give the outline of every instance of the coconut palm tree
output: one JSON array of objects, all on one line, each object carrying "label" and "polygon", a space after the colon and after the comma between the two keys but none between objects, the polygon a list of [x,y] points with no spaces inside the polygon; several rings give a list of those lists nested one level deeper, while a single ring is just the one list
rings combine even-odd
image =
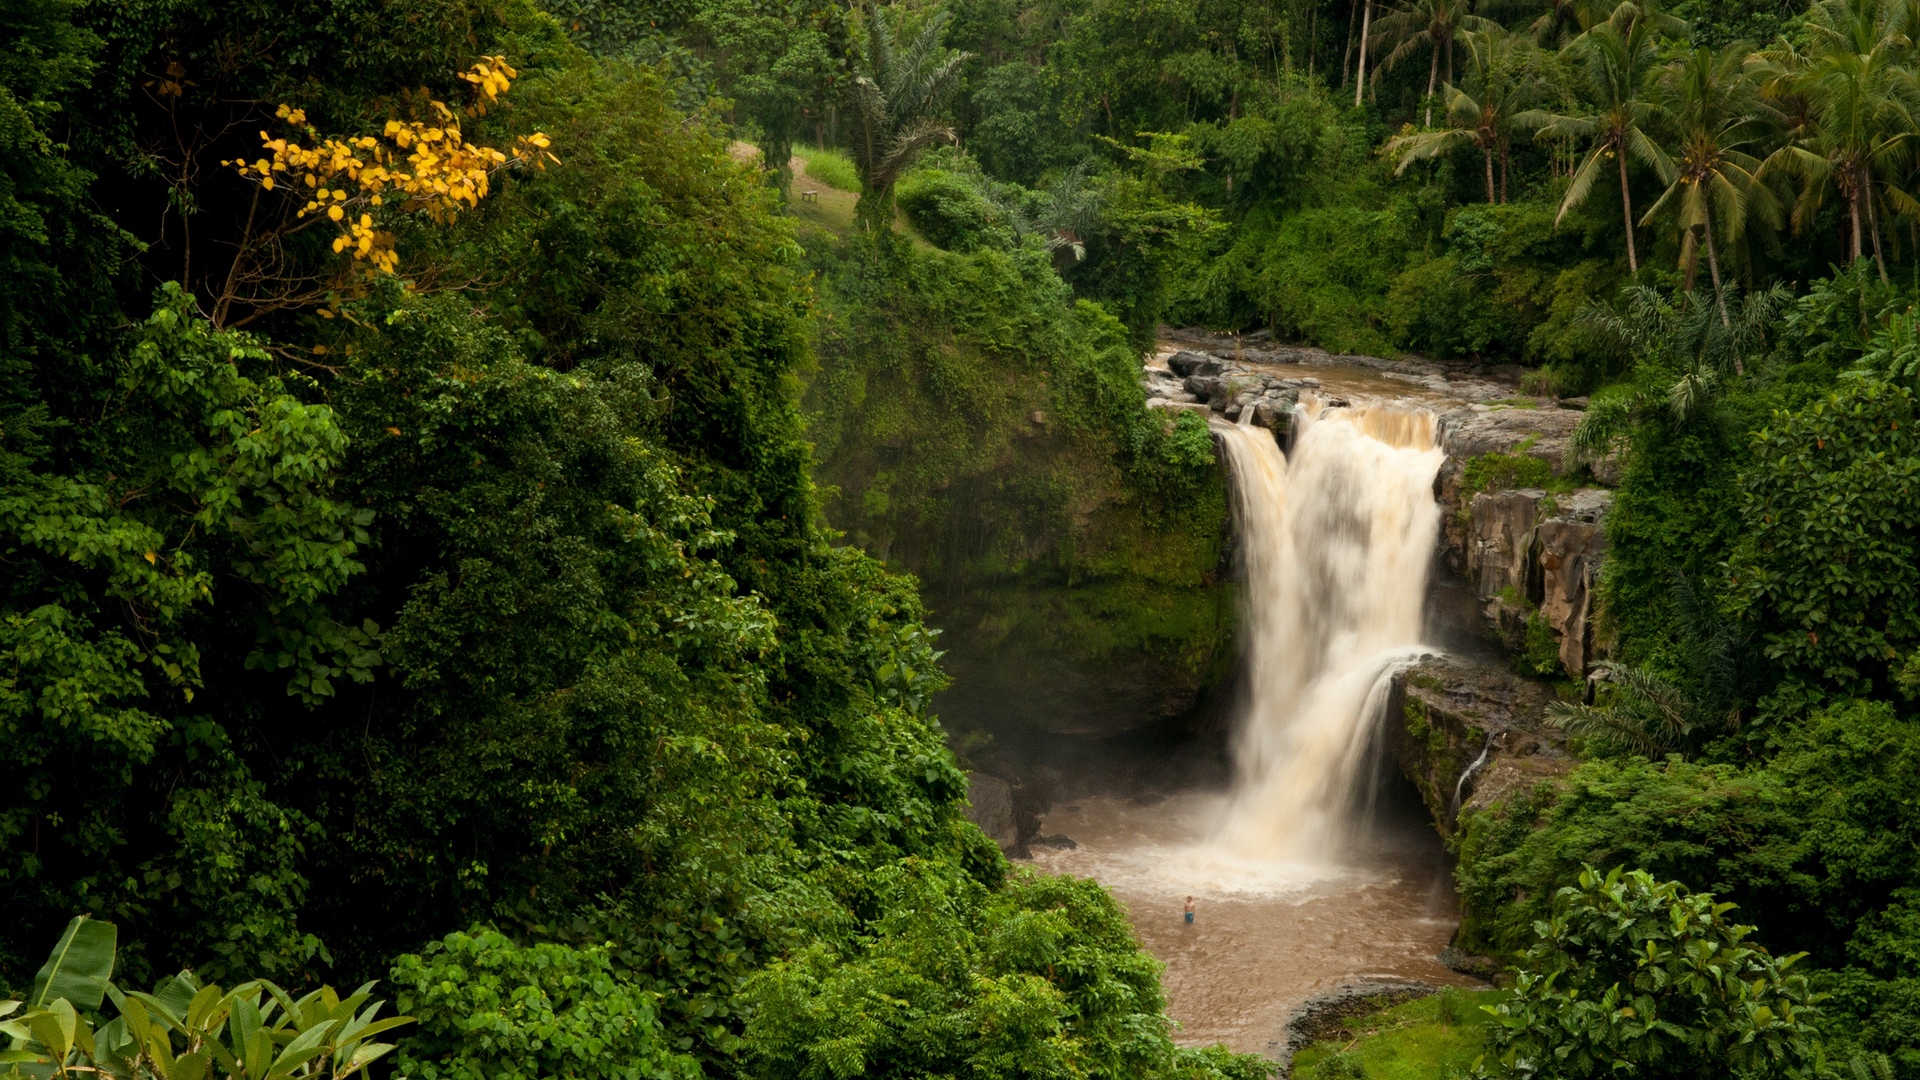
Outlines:
[{"label": "coconut palm tree", "polygon": [[1606,17],[1613,8],[1604,0],[1479,0],[1476,11],[1480,15],[1511,26],[1526,19],[1526,31],[1538,45],[1556,50],[1565,48],[1578,36]]},{"label": "coconut palm tree", "polygon": [[1432,100],[1439,80],[1443,53],[1445,60],[1445,82],[1454,82],[1453,48],[1457,35],[1464,30],[1482,29],[1490,23],[1471,14],[1472,0],[1401,0],[1400,4],[1378,21],[1373,32],[1379,46],[1390,50],[1373,73],[1375,83],[1402,61],[1424,49],[1430,53],[1429,77],[1426,90],[1425,126],[1432,127]]},{"label": "coconut palm tree", "polygon": [[1704,240],[1717,307],[1723,324],[1731,325],[1725,302],[1719,254],[1719,236],[1737,241],[1744,236],[1750,219],[1769,229],[1780,224],[1780,202],[1757,177],[1762,160],[1746,151],[1769,137],[1777,126],[1746,68],[1751,46],[1737,41],[1717,51],[1697,47],[1662,70],[1650,96],[1659,130],[1669,138],[1671,179],[1663,195],[1640,221],[1643,226],[1669,210],[1676,216],[1682,233],[1681,262],[1689,292],[1697,269],[1698,250]]},{"label": "coconut palm tree", "polygon": [[[1532,43],[1492,23],[1484,29],[1460,35],[1469,59],[1467,89],[1445,84],[1447,129],[1411,132],[1391,138],[1382,148],[1382,155],[1397,159],[1396,173],[1402,173],[1414,162],[1438,157],[1462,146],[1474,146],[1483,152],[1487,202],[1505,202],[1509,158],[1513,135],[1542,114],[1527,109],[1539,91],[1537,81],[1527,69],[1524,52]],[[1499,162],[1499,179],[1496,187],[1495,159]]]},{"label": "coconut palm tree", "polygon": [[1586,156],[1576,168],[1560,206],[1556,224],[1591,195],[1595,183],[1610,163],[1617,167],[1630,270],[1637,274],[1639,268],[1628,166],[1630,158],[1652,168],[1664,182],[1672,181],[1665,155],[1645,131],[1656,113],[1645,92],[1659,61],[1660,38],[1670,28],[1669,20],[1649,13],[1632,0],[1619,4],[1608,18],[1578,36],[1563,53],[1572,63],[1576,88],[1592,110],[1581,114],[1529,116],[1547,136],[1591,139]]},{"label": "coconut palm tree", "polygon": [[946,11],[936,12],[904,48],[898,43],[893,19],[873,0],[865,0],[862,9],[866,43],[848,93],[855,121],[851,155],[863,185],[856,211],[857,218],[870,229],[890,220],[894,186],[924,150],[938,143],[957,141],[954,129],[939,116],[958,81],[961,66],[972,54],[944,49],[941,39],[950,17]]},{"label": "coconut palm tree", "polygon": [[1888,281],[1877,214],[1883,200],[1902,213],[1920,212],[1920,204],[1890,181],[1913,158],[1916,116],[1920,109],[1920,94],[1913,69],[1916,17],[1909,0],[1823,0],[1812,8],[1804,28],[1810,45],[1803,53],[1783,43],[1766,55],[1765,76],[1770,94],[1795,100],[1799,119],[1788,142],[1767,159],[1765,169],[1800,180],[1802,189],[1792,216],[1796,229],[1806,226],[1831,191],[1846,201],[1849,225],[1848,252],[1851,259],[1863,258],[1869,246],[1882,282]]}]

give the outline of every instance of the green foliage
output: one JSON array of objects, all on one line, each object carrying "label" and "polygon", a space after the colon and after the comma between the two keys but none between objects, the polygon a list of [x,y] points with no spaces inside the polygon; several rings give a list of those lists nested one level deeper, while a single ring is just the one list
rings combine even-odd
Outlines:
[{"label": "green foliage", "polygon": [[999,208],[983,195],[978,185],[968,177],[939,168],[923,168],[909,174],[897,188],[898,204],[921,235],[939,247],[955,252],[970,252],[985,246],[1006,246],[1012,242],[1012,234]]},{"label": "green foliage", "polygon": [[1912,512],[1920,465],[1920,441],[1913,390],[1903,385],[1867,378],[1850,381],[1825,400],[1777,419],[1754,435],[1754,462],[1742,478],[1741,538],[1728,567],[1735,611],[1755,626],[1767,658],[1776,662],[1789,682],[1842,695],[1891,697],[1912,683],[1907,671],[1920,672],[1920,661],[1910,660],[1920,643],[1920,526]]},{"label": "green foliage", "polygon": [[1551,625],[1539,611],[1535,610],[1528,612],[1521,651],[1517,661],[1523,673],[1538,676],[1551,676],[1563,674],[1564,669],[1560,659],[1559,644],[1553,634]]},{"label": "green foliage", "polygon": [[[412,1022],[410,1017],[375,1018],[384,1002],[371,1000],[371,982],[343,1000],[331,987],[321,987],[296,1000],[270,981],[251,980],[224,992],[218,985],[202,985],[189,970],[163,980],[152,993],[124,992],[109,981],[114,970],[116,927],[80,916],[72,921],[44,968],[29,1001],[0,1001],[0,1033],[9,1037],[10,1048],[0,1052],[0,1076],[42,1078],[105,1077],[126,1080],[344,1080],[392,1052],[394,1044],[373,1042],[374,1037]],[[110,996],[119,1016],[102,1024],[95,1019],[104,998]]]},{"label": "green foliage", "polygon": [[1531,447],[1529,442],[1510,453],[1491,453],[1470,458],[1462,466],[1460,497],[1463,503],[1470,503],[1474,495],[1487,491],[1497,491],[1519,488],[1556,489],[1566,490],[1566,485],[1558,482],[1547,459],[1525,452]]},{"label": "green foliage", "polygon": [[745,1034],[756,1076],[804,1078],[966,1075],[985,1077],[1213,1077],[1251,1080],[1270,1071],[1259,1059],[1175,1049],[1162,1016],[1157,963],[1139,952],[1119,905],[1093,882],[1022,874],[996,893],[946,877],[933,868],[911,862],[869,879],[874,902],[887,913],[869,934],[841,949],[818,944],[772,966],[747,989],[756,1010]]},{"label": "green foliage", "polygon": [[[1461,893],[1467,916],[1461,935],[1475,946],[1516,953],[1528,943],[1530,923],[1548,917],[1547,899],[1584,864],[1635,860],[1662,878],[1681,879],[1734,902],[1777,945],[1810,953],[1823,968],[1860,967],[1863,979],[1902,979],[1915,976],[1902,951],[1907,890],[1920,873],[1911,827],[1898,807],[1920,796],[1920,725],[1899,717],[1884,703],[1852,702],[1822,710],[1776,736],[1771,761],[1742,767],[1721,763],[1605,759],[1582,763],[1560,788],[1516,797],[1496,812],[1467,817],[1459,843]],[[1835,1011],[1855,1016],[1879,1006],[1865,996],[1860,1009],[1842,1002]]]},{"label": "green foliage", "polygon": [[518,945],[496,932],[477,927],[430,944],[423,955],[403,955],[396,960],[393,973],[397,1008],[416,1017],[418,1027],[395,1061],[403,1074],[433,1080],[478,1080],[538,1078],[689,1080],[702,1075],[694,1059],[671,1051],[657,1014],[656,995],[634,984],[626,970],[615,968],[605,947],[578,949],[559,944]]},{"label": "green foliage", "polygon": [[57,999],[64,999],[79,1009],[98,1010],[107,990],[117,946],[117,926],[82,915],[71,920],[43,966],[36,975],[25,1003],[29,1008],[45,1008]]},{"label": "green foliage", "polygon": [[1614,1075],[1623,1068],[1643,1077],[1689,1077],[1728,1067],[1743,1076],[1801,1076],[1813,1060],[1811,1036],[1820,1011],[1806,977],[1793,969],[1799,956],[1776,958],[1748,939],[1754,928],[1729,924],[1723,917],[1736,906],[1640,871],[1602,874],[1583,868],[1577,884],[1557,891],[1551,915],[1534,927],[1538,940],[1525,955],[1511,998],[1490,1008],[1489,1049],[1499,1075],[1585,1077]]}]

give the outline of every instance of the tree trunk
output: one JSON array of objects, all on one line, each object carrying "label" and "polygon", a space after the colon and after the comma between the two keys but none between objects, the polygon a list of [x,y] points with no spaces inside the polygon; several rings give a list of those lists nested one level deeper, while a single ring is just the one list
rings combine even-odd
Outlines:
[{"label": "tree trunk", "polygon": [[1352,63],[1354,47],[1354,32],[1359,13],[1360,3],[1356,0],[1350,7],[1349,28],[1342,63],[1342,77],[1341,88],[1345,88],[1352,73]]},{"label": "tree trunk", "polygon": [[1508,189],[1510,158],[1510,148],[1507,144],[1503,143],[1500,150],[1500,200],[1503,205],[1508,202]]},{"label": "tree trunk", "polygon": [[1850,196],[1850,223],[1851,229],[1849,253],[1849,263],[1855,262],[1863,255],[1863,246],[1862,225],[1860,211],[1860,195],[1857,189]]},{"label": "tree trunk", "polygon": [[1429,80],[1427,86],[1425,98],[1425,116],[1424,127],[1432,128],[1432,101],[1435,91],[1435,86],[1439,68],[1440,50],[1439,44],[1436,42],[1433,48],[1430,63]]},{"label": "tree trunk", "polygon": [[[1317,20],[1319,8],[1316,4],[1310,17],[1307,42],[1308,54],[1307,74],[1310,80],[1314,73],[1317,50]],[[1287,66],[1287,70],[1291,72],[1290,49],[1289,45]]]},{"label": "tree trunk", "polygon": [[1366,80],[1366,67],[1370,30],[1371,0],[1363,0],[1363,11],[1358,63],[1357,77],[1355,81],[1355,108],[1360,108]]},{"label": "tree trunk", "polygon": [[1623,144],[1617,155],[1619,163],[1620,181],[1630,268],[1630,272],[1636,275],[1638,270],[1634,231],[1634,225],[1626,160]]},{"label": "tree trunk", "polygon": [[[1724,328],[1731,330],[1730,318],[1725,303],[1724,290],[1717,255],[1717,245],[1715,237],[1710,203],[1704,205],[1707,219],[1706,230],[1706,239],[1710,272],[1715,292],[1715,303],[1718,308]],[[1733,359],[1736,376],[1744,378],[1743,363],[1736,348],[1733,355]]]},{"label": "tree trunk", "polygon": [[1871,238],[1874,258],[1883,287],[1890,284],[1882,249],[1876,210],[1871,192],[1871,178],[1865,178],[1859,186],[1868,212],[1869,234]]},{"label": "tree trunk", "polygon": [[1485,174],[1487,201],[1490,205],[1496,202],[1495,184],[1493,162],[1493,153],[1491,147],[1483,147],[1483,153],[1485,161]]}]

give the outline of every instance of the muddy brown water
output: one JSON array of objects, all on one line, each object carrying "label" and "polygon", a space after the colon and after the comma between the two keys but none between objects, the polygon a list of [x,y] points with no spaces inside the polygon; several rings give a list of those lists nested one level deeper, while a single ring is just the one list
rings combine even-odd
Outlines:
[{"label": "muddy brown water", "polygon": [[[1066,834],[1079,845],[1075,850],[1034,848],[1034,865],[1046,871],[1093,878],[1107,886],[1127,911],[1143,946],[1166,966],[1163,982],[1178,1043],[1194,1047],[1224,1042],[1235,1051],[1274,1054],[1283,1046],[1286,1023],[1298,1005],[1356,979],[1417,981],[1435,985],[1480,985],[1444,967],[1437,958],[1457,927],[1458,910],[1445,854],[1431,830],[1401,814],[1382,821],[1339,868],[1236,861],[1211,849],[1205,842],[1226,804],[1226,794],[1189,792],[1168,797],[1092,797],[1057,806],[1044,818],[1040,835]],[[1195,897],[1196,919],[1187,925],[1181,912],[1186,895]]]}]

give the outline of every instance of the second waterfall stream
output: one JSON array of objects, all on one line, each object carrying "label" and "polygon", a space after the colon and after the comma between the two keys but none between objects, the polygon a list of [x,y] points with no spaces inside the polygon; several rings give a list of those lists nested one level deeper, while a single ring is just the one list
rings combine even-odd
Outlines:
[{"label": "second waterfall stream", "polygon": [[1232,860],[1286,865],[1308,876],[1340,867],[1363,825],[1377,768],[1371,745],[1393,672],[1421,652],[1425,592],[1441,517],[1432,486],[1443,459],[1430,412],[1378,408],[1329,408],[1309,397],[1295,416],[1292,456],[1283,455],[1269,430],[1248,425],[1216,424],[1231,466],[1245,570],[1244,620],[1248,691],[1236,732],[1234,790],[1211,846]]}]

